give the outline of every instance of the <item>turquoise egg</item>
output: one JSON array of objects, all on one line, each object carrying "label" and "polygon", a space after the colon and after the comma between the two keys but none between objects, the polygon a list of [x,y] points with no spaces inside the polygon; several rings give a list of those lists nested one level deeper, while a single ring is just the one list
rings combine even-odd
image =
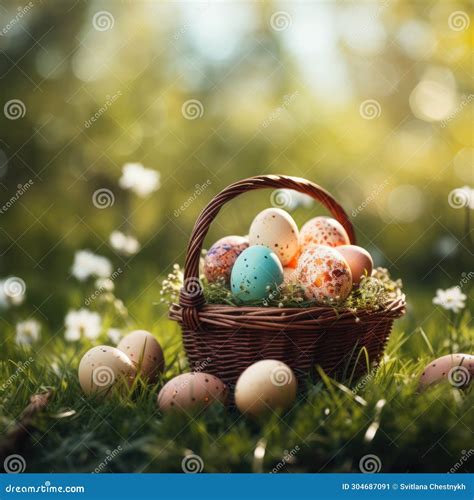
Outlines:
[{"label": "turquoise egg", "polygon": [[269,293],[268,286],[273,290],[283,282],[283,269],[280,261],[277,255],[271,250],[264,246],[251,246],[242,252],[236,260],[232,269],[231,278],[231,288],[233,296],[240,302],[249,302],[262,300],[268,297]]}]

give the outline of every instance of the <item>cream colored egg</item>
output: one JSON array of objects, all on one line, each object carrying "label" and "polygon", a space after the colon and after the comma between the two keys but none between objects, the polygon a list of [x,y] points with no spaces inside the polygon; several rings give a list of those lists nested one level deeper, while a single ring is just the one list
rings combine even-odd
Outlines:
[{"label": "cream colored egg", "polygon": [[335,219],[324,216],[318,216],[306,222],[303,226],[300,232],[300,241],[303,251],[310,245],[325,245],[333,247],[351,244],[347,233],[342,224]]},{"label": "cream colored egg", "polygon": [[280,260],[283,266],[288,265],[299,251],[299,232],[296,224],[291,215],[279,208],[268,208],[259,213],[254,219],[249,230],[249,246],[258,245],[266,246],[276,253]]},{"label": "cream colored egg", "polygon": [[157,379],[158,375],[164,371],[165,365],[163,351],[160,345],[153,335],[144,330],[136,330],[125,336],[116,347],[125,353],[133,363],[137,370],[143,377],[146,381],[153,382]]},{"label": "cream colored egg", "polygon": [[217,401],[223,404],[226,402],[228,393],[227,386],[218,378],[210,374],[199,372],[192,372],[179,375],[167,382],[158,395],[157,403],[159,408],[162,412],[176,411],[189,412],[202,409]]},{"label": "cream colored egg", "polygon": [[350,293],[352,288],[352,275],[349,265],[342,255],[336,249],[322,245],[314,245],[307,248],[300,257],[297,269],[297,276],[299,284],[303,287],[307,299],[321,303],[325,303],[329,301],[339,302],[345,300]]},{"label": "cream colored egg", "polygon": [[119,384],[123,382],[130,384],[135,376],[135,368],[132,362],[125,353],[118,349],[113,347],[103,345],[91,348],[83,357],[80,362],[78,370],[79,380],[82,389],[87,395],[94,394],[107,393],[115,384]]},{"label": "cream colored egg", "polygon": [[458,353],[443,356],[429,363],[425,368],[420,378],[419,383],[420,388],[425,388],[430,385],[438,383],[444,380],[448,380],[451,385],[458,388],[467,387],[474,376],[474,355]]},{"label": "cream colored egg", "polygon": [[361,247],[354,245],[342,245],[337,247],[337,251],[345,258],[351,269],[353,284],[359,284],[361,277],[365,275],[370,276],[373,268],[373,261],[371,256],[368,251]]},{"label": "cream colored egg", "polygon": [[237,382],[235,390],[235,401],[238,408],[242,413],[248,414],[254,416],[259,416],[273,411],[284,410],[290,407],[296,398],[297,386],[297,381],[292,369],[282,362],[275,360],[262,360],[251,365],[241,374]]}]

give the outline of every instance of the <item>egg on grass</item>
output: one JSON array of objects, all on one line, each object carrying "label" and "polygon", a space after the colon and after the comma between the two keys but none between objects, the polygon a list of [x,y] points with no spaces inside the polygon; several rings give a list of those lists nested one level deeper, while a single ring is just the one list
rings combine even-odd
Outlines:
[{"label": "egg on grass", "polygon": [[248,237],[244,237],[232,235],[221,238],[215,242],[208,251],[204,259],[203,272],[209,283],[213,283],[222,278],[226,284],[229,282],[233,265],[240,254],[249,246]]},{"label": "egg on grass", "polygon": [[250,227],[249,234],[249,242],[250,246],[257,245],[262,245],[268,247],[276,253],[280,260],[283,266],[289,265],[299,250],[299,232],[296,224],[291,215],[279,208],[268,208],[259,213],[254,219]]},{"label": "egg on grass", "polygon": [[209,374],[201,372],[193,372],[179,375],[167,382],[160,391],[157,400],[157,404],[160,410],[164,413],[176,411],[177,412],[190,413],[201,410],[209,406],[215,402],[226,403],[228,392],[227,387],[219,378]]},{"label": "egg on grass", "polygon": [[297,387],[297,380],[292,370],[284,362],[269,359],[256,362],[245,369],[238,379],[235,389],[235,399],[236,405],[242,413],[256,417],[276,411],[281,411],[290,407],[296,399]]},{"label": "egg on grass", "polygon": [[152,334],[144,330],[135,330],[124,337],[116,347],[127,355],[134,365],[138,373],[142,375],[145,380],[151,383],[155,382],[159,374],[164,372],[165,362],[162,348],[158,342]]},{"label": "egg on grass", "polygon": [[303,251],[311,245],[325,245],[333,247],[344,245],[349,245],[350,241],[347,232],[340,222],[333,218],[325,216],[318,216],[306,222],[303,226],[300,232],[300,244]]},{"label": "egg on grass", "polygon": [[359,284],[362,277],[371,275],[373,268],[373,261],[371,256],[367,250],[359,246],[353,245],[340,245],[336,249],[345,259],[349,265],[352,275],[353,284]]},{"label": "egg on grass", "polygon": [[80,362],[78,370],[79,382],[82,389],[86,395],[95,394],[106,394],[111,390],[113,386],[122,384],[131,385],[135,376],[136,372],[134,365],[125,353],[114,347],[100,345],[93,348],[86,352]]},{"label": "egg on grass", "polygon": [[474,356],[469,354],[458,353],[454,354],[449,354],[436,359],[428,364],[423,371],[419,381],[419,388],[424,389],[431,385],[439,383],[443,381],[448,381],[453,387],[464,388],[468,386],[474,376]]},{"label": "egg on grass", "polygon": [[342,255],[336,249],[322,245],[313,245],[306,249],[299,259],[297,271],[298,282],[303,288],[307,299],[322,303],[329,301],[340,302],[346,299],[350,293],[352,288],[352,274],[349,265]]},{"label": "egg on grass", "polygon": [[271,250],[264,246],[251,246],[240,254],[233,267],[231,275],[231,290],[234,297],[237,301],[242,303],[263,300],[283,282],[283,267],[277,255]]}]

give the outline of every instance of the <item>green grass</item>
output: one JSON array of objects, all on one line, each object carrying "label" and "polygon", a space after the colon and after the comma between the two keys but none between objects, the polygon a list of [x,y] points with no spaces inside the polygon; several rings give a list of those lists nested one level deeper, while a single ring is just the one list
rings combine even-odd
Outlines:
[{"label": "green grass", "polygon": [[[76,372],[81,355],[93,344],[70,345],[63,341],[61,330],[56,335],[43,331],[43,340],[31,350],[15,347],[12,326],[5,328],[0,365],[0,380],[13,382],[0,391],[0,431],[3,436],[12,426],[33,393],[49,389],[54,393],[47,411],[36,418],[28,441],[15,451],[25,458],[28,472],[91,472],[100,467],[102,472],[181,472],[183,456],[192,453],[202,457],[205,472],[270,472],[275,468],[281,472],[358,472],[360,458],[372,453],[380,459],[382,472],[446,472],[459,461],[472,442],[472,410],[474,399],[472,387],[463,392],[443,383],[422,393],[417,393],[417,379],[425,364],[436,357],[450,352],[450,342],[457,342],[457,352],[472,352],[472,328],[468,311],[450,335],[447,315],[431,306],[429,296],[420,296],[405,318],[397,322],[383,361],[378,371],[359,381],[333,381],[324,375],[288,412],[257,421],[244,417],[235,410],[214,407],[192,418],[185,416],[162,416],[156,408],[156,395],[164,381],[187,369],[178,326],[166,319],[164,306],[155,306],[158,289],[151,289],[139,298],[128,301],[131,325],[147,328],[153,331],[164,347],[168,365],[162,381],[149,388],[140,384],[128,397],[116,395],[103,400],[84,397],[79,387]],[[22,373],[17,370],[18,363],[32,356],[33,360]],[[474,460],[463,462],[458,471],[473,471]]]}]

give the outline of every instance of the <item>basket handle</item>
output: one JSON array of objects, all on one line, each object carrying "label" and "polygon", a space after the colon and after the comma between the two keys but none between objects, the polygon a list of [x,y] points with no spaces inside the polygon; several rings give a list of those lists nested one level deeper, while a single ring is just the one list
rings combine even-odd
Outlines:
[{"label": "basket handle", "polygon": [[326,207],[335,219],[341,223],[347,232],[351,243],[355,244],[356,239],[353,227],[346,213],[339,203],[324,189],[316,184],[301,178],[281,175],[261,175],[238,181],[230,185],[214,197],[203,210],[196,221],[189,241],[184,268],[184,283],[180,293],[180,305],[182,309],[182,319],[186,328],[193,330],[198,330],[200,325],[198,310],[204,305],[205,301],[199,278],[199,264],[202,247],[210,225],[224,204],[241,194],[246,192],[264,188],[285,189],[291,189],[308,195]]}]

